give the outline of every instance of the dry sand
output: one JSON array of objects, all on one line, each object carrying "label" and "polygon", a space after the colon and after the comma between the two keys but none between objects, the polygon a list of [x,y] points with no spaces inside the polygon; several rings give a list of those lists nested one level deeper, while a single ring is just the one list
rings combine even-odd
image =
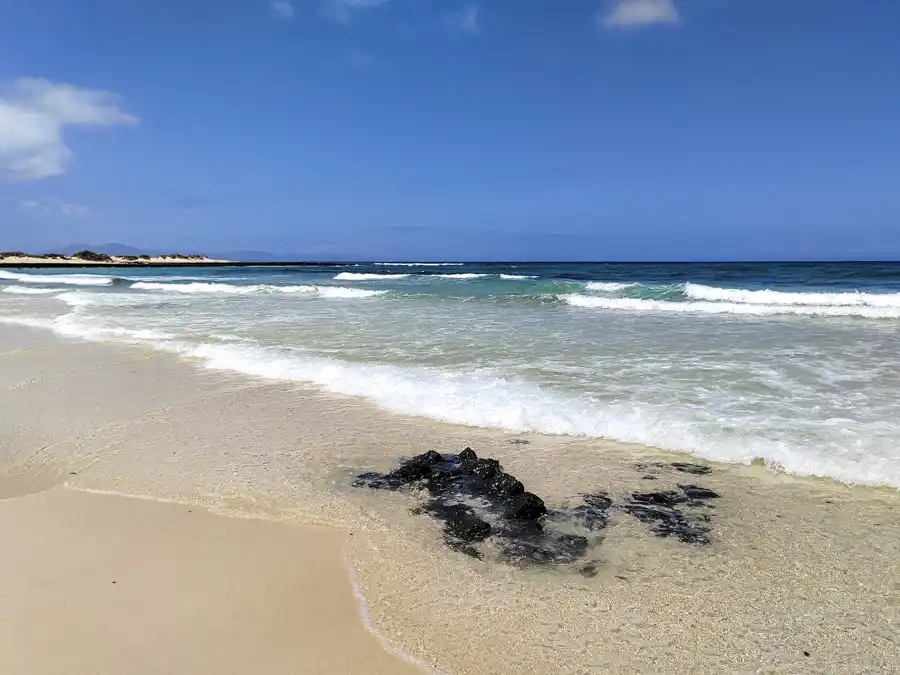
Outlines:
[{"label": "dry sand", "polygon": [[[701,482],[723,495],[712,514],[712,546],[700,548],[652,536],[647,528],[625,514],[615,514],[599,551],[601,575],[586,580],[568,570],[519,569],[491,561],[477,563],[442,546],[439,524],[411,513],[412,496],[351,490],[348,478],[360,469],[387,469],[397,457],[433,449],[453,451],[469,445],[501,460],[506,468],[552,504],[573,503],[584,490],[607,489],[615,498],[647,486],[633,466],[636,461],[672,458],[655,449],[604,441],[502,433],[391,415],[357,399],[323,395],[307,388],[201,369],[171,355],[128,346],[66,341],[32,329],[0,327],[0,467],[9,486],[65,486],[163,498],[193,506],[171,506],[182,524],[165,527],[175,539],[165,550],[185,554],[193,543],[175,536],[190,522],[183,510],[200,505],[225,513],[353,529],[349,552],[374,625],[396,646],[449,675],[657,673],[783,673],[884,674],[900,672],[900,497],[896,491],[854,488],[827,481],[794,479],[751,467],[718,466]],[[78,525],[68,525],[76,539],[101,526],[99,511],[87,511]],[[2,575],[10,588],[27,583],[27,568]],[[72,492],[58,489],[16,501],[64,498]],[[653,488],[669,488],[684,477],[663,474]],[[337,583],[326,595],[349,598],[349,588]],[[271,592],[257,575],[246,591]],[[148,558],[149,573],[160,574],[164,559]],[[22,631],[48,630],[56,624],[45,620]],[[112,558],[106,557],[100,568],[120,574]],[[287,525],[271,525],[290,539]],[[362,630],[356,620],[345,629]]]}]

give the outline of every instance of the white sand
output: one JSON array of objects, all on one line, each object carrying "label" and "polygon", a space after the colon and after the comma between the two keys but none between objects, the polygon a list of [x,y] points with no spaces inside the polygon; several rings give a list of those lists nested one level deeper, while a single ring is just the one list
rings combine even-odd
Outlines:
[{"label": "white sand", "polygon": [[88,265],[102,266],[117,265],[126,265],[130,266],[151,264],[158,265],[165,265],[174,263],[185,264],[228,263],[232,261],[203,257],[193,259],[183,258],[177,258],[170,256],[153,256],[148,259],[130,260],[122,256],[110,256],[111,261],[92,261],[74,257],[56,258],[47,258],[28,255],[16,256],[0,257],[0,266],[14,267],[24,265],[37,265],[49,267],[55,266]]}]

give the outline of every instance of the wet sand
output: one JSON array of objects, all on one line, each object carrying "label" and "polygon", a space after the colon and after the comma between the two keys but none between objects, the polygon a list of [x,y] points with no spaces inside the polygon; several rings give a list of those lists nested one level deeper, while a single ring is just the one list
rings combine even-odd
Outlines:
[{"label": "wet sand", "polygon": [[99,673],[235,674],[260,673],[304,674],[361,673],[388,675],[423,672],[386,652],[376,638],[364,629],[341,562],[347,534],[339,530],[294,526],[255,520],[227,518],[188,506],[59,489],[0,500],[0,526],[5,536],[0,568],[0,672],[12,674]]},{"label": "wet sand", "polygon": [[[308,388],[201,369],[175,357],[141,348],[63,341],[46,332],[0,326],[0,466],[7,481],[112,491],[207,507],[219,513],[352,529],[349,553],[373,623],[397,647],[448,674],[699,672],[703,673],[891,673],[900,671],[900,500],[896,491],[854,488],[828,481],[790,478],[752,467],[715,466],[701,483],[722,495],[711,514],[712,544],[703,548],[653,536],[646,526],[625,513],[615,513],[596,552],[599,576],[586,580],[569,568],[515,567],[491,560],[477,561],[445,548],[437,522],[409,513],[417,498],[408,494],[350,489],[350,477],[363,470],[388,470],[398,458],[434,449],[453,453],[470,444],[482,456],[493,456],[550,505],[576,504],[581,493],[606,490],[616,499],[649,487],[634,463],[675,459],[655,449],[603,441],[504,433],[390,415],[356,399],[324,395]],[[651,488],[669,489],[685,476],[661,470]]]}]

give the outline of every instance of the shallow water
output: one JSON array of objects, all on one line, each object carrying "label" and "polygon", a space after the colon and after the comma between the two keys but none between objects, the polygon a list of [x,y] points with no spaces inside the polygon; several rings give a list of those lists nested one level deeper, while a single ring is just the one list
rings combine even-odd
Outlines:
[{"label": "shallow water", "polygon": [[[45,331],[4,328],[0,333],[0,470],[36,482],[200,504],[226,513],[341,526],[352,532],[348,553],[372,623],[394,646],[448,675],[687,672],[892,673],[900,663],[900,640],[895,621],[900,592],[897,580],[897,491],[860,488],[766,472],[760,467],[713,466],[709,475],[687,477],[668,468],[638,466],[673,459],[653,449],[594,439],[501,432],[390,414],[360,397],[331,395],[294,381],[269,382],[227,370],[211,373],[201,361],[158,350],[152,341],[137,347],[57,338]],[[467,444],[496,459],[553,508],[575,508],[584,492],[607,491],[619,505],[635,491],[669,490],[688,480],[720,494],[709,514],[710,544],[694,545],[654,535],[649,525],[618,507],[589,554],[599,572],[586,579],[571,565],[516,565],[496,560],[494,542],[485,542],[485,559],[477,560],[444,546],[440,522],[412,511],[423,499],[414,489],[392,492],[352,488],[352,477],[363,470],[390,471],[399,458],[430,450],[457,452]]]},{"label": "shallow water", "polygon": [[0,270],[0,320],[44,327],[72,336],[141,343],[197,360],[212,368],[280,380],[307,382],[331,392],[363,397],[392,412],[487,428],[604,438],[650,445],[720,461],[747,463],[759,458],[775,469],[857,483],[900,486],[900,264],[450,264],[381,263],[288,268],[172,268],[96,270]]}]

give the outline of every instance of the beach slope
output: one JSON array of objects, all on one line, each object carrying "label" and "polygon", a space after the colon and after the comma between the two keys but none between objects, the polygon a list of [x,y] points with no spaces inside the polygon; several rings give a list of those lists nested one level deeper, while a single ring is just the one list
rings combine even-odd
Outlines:
[{"label": "beach slope", "polygon": [[258,520],[226,518],[195,507],[57,488],[45,492],[0,500],[0,528],[4,533],[4,551],[0,561],[0,671],[9,675],[74,673],[255,674],[411,674],[421,671],[384,650],[376,637],[364,629],[342,560],[347,533],[339,530],[296,526]]}]

